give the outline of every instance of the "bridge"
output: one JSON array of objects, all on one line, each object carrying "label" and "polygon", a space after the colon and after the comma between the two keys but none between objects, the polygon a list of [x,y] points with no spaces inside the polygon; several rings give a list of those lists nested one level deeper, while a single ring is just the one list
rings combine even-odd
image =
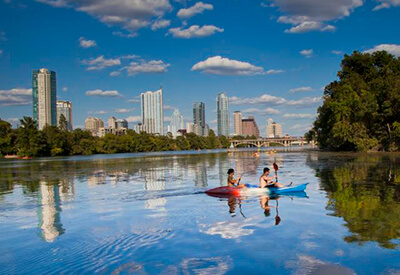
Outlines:
[{"label": "bridge", "polygon": [[231,148],[236,148],[240,145],[247,145],[253,147],[261,148],[262,147],[270,147],[271,144],[279,144],[285,147],[296,146],[294,145],[302,146],[308,143],[304,137],[291,137],[285,136],[287,137],[277,138],[270,138],[248,139],[238,140],[232,139],[230,140],[231,146]]}]

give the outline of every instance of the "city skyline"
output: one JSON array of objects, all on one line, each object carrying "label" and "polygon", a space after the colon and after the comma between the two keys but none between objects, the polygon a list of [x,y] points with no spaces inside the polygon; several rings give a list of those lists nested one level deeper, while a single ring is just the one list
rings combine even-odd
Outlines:
[{"label": "city skyline", "polygon": [[[207,1],[207,9],[194,9],[196,1],[161,1],[154,5],[146,6],[145,13],[139,13],[139,7],[147,1],[139,0],[137,6],[124,1],[115,3],[110,9],[102,1],[95,9],[91,1],[34,1],[22,0],[17,3],[13,1],[0,1],[0,70],[0,117],[15,124],[24,116],[32,116],[32,97],[31,76],[34,69],[46,68],[57,73],[57,100],[71,101],[74,107],[73,116],[74,128],[83,128],[85,119],[89,116],[96,116],[104,120],[111,116],[127,119],[131,128],[140,121],[140,94],[148,90],[154,90],[162,84],[164,88],[164,105],[165,119],[170,118],[173,109],[178,108],[186,121],[192,118],[192,102],[203,101],[209,107],[205,119],[217,134],[217,118],[215,106],[215,96],[223,91],[228,95],[230,108],[242,111],[244,118],[253,115],[259,124],[261,133],[266,133],[265,120],[270,117],[282,123],[286,134],[301,135],[307,131],[315,117],[317,108],[321,104],[322,88],[335,79],[343,55],[352,51],[371,52],[378,50],[386,50],[399,57],[400,52],[400,38],[392,35],[396,30],[399,6],[392,1],[344,1],[330,7],[330,1],[271,1],[236,2],[228,5],[223,1]],[[41,17],[41,28],[33,28]],[[120,21],[110,21],[111,14],[115,16]],[[233,134],[233,126],[231,122],[229,131]],[[8,24],[16,20],[19,24]],[[165,128],[170,122],[164,121]]]}]

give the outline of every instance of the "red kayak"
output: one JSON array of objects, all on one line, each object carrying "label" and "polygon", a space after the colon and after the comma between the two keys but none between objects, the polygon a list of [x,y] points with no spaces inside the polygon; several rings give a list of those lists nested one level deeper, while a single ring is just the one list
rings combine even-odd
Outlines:
[{"label": "red kayak", "polygon": [[221,186],[223,187],[217,187],[206,191],[204,192],[210,195],[216,194],[221,195],[227,195],[240,196],[241,194],[241,189],[243,189],[244,188],[240,188],[225,186]]}]

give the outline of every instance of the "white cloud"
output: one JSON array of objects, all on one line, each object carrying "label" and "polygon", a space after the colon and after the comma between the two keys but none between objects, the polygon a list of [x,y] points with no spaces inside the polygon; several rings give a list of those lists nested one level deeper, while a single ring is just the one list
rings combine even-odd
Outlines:
[{"label": "white cloud", "polygon": [[204,61],[199,62],[194,65],[191,69],[191,71],[199,71],[211,74],[224,75],[250,75],[263,74],[265,70],[261,67],[258,67],[246,62],[239,61],[226,58],[222,58],[221,56],[215,56],[209,58]]},{"label": "white cloud", "polygon": [[97,46],[97,45],[96,41],[92,40],[87,40],[86,38],[82,37],[79,38],[79,43],[81,48],[88,48]]},{"label": "white cloud", "polygon": [[115,77],[121,75],[121,71],[112,71],[114,72],[110,72],[110,76],[113,77]]},{"label": "white cloud", "polygon": [[90,71],[93,70],[101,70],[105,68],[114,66],[121,65],[121,62],[119,58],[113,59],[107,59],[102,55],[94,59],[88,60],[83,60],[82,63],[83,64],[87,66],[86,70]]},{"label": "white cloud", "polygon": [[164,122],[171,122],[171,117],[167,116],[164,116]]},{"label": "white cloud", "polygon": [[172,34],[173,37],[178,38],[188,39],[195,38],[200,38],[210,36],[218,32],[222,32],[225,30],[212,25],[205,25],[200,27],[199,25],[193,25],[188,28],[184,29],[182,27],[174,28],[169,29],[169,34]]},{"label": "white cloud", "polygon": [[[337,27],[327,24],[326,22],[332,21],[349,16],[354,10],[354,9],[363,5],[363,0],[338,0],[334,1],[320,0],[268,0],[270,7],[275,7],[285,14],[278,19],[279,23],[289,24],[293,25],[293,27],[284,31],[288,33],[301,33],[313,31],[335,31]],[[268,6],[267,2],[264,6]],[[392,0],[397,1],[399,0]]]},{"label": "white cloud", "polygon": [[103,110],[100,110],[96,111],[89,111],[88,114],[90,114],[103,115],[108,113],[108,111]]},{"label": "white cloud", "polygon": [[278,74],[286,72],[283,70],[279,70],[271,69],[269,70],[268,70],[264,73],[268,75],[271,74]]},{"label": "white cloud", "polygon": [[122,109],[117,109],[116,108],[115,113],[128,113],[133,111],[134,110],[136,109],[134,108],[127,109],[125,108],[120,108]]},{"label": "white cloud", "polygon": [[270,108],[262,109],[250,108],[242,111],[244,113],[249,114],[253,114],[266,115],[279,114],[280,112],[280,111],[276,109]]},{"label": "white cloud", "polygon": [[88,96],[105,97],[121,97],[121,94],[116,90],[104,91],[100,89],[96,89],[96,90],[87,91],[86,94]]},{"label": "white cloud", "polygon": [[128,102],[133,103],[141,103],[141,99],[139,97],[135,97],[137,98],[129,99]]},{"label": "white cloud", "polygon": [[134,32],[141,28],[149,26],[152,20],[158,20],[163,17],[165,13],[171,11],[172,7],[169,0],[135,0],[131,1],[123,0],[115,0],[111,1],[107,0],[36,0],[36,1],[50,5],[57,8],[72,8],[80,12],[84,12],[94,17],[109,26],[118,26],[131,32]]},{"label": "white cloud", "polygon": [[68,87],[63,87],[62,90],[63,92],[67,92],[68,91]]},{"label": "white cloud", "polygon": [[0,106],[13,106],[24,105],[28,105],[32,104],[32,89],[13,88],[15,89],[5,90],[0,90]]},{"label": "white cloud", "polygon": [[126,70],[128,75],[131,76],[135,75],[139,73],[162,73],[167,72],[167,68],[171,65],[167,63],[165,63],[161,60],[153,60],[149,61],[141,60],[136,62],[136,61],[132,62],[127,66],[122,69]]},{"label": "white cloud", "polygon": [[373,48],[363,52],[368,53],[373,53],[377,51],[386,51],[391,54],[392,54],[397,57],[399,57],[400,55],[400,45],[396,44],[382,44],[378,45]]},{"label": "white cloud", "polygon": [[293,119],[297,119],[314,118],[315,116],[315,115],[303,113],[301,114],[297,114],[285,113],[283,116],[283,118]]},{"label": "white cloud", "polygon": [[306,132],[312,128],[312,125],[310,124],[296,124],[294,125],[289,128],[290,130],[294,130]]},{"label": "white cloud", "polygon": [[130,116],[125,119],[130,123],[134,123],[141,122],[141,116]]},{"label": "white cloud", "polygon": [[189,8],[185,9],[180,9],[177,14],[178,17],[182,19],[188,19],[192,17],[197,14],[201,14],[206,10],[213,10],[213,5],[204,3],[202,2],[197,2],[197,3]]},{"label": "white cloud", "polygon": [[343,52],[341,51],[336,50],[332,50],[331,53],[337,55],[343,55]]},{"label": "white cloud", "polygon": [[0,31],[0,41],[7,41],[8,39],[6,37],[6,33],[4,31]]},{"label": "white cloud", "polygon": [[170,26],[171,22],[172,21],[168,20],[162,19],[164,20],[159,20],[154,22],[151,27],[152,30],[154,31],[160,29],[165,28],[169,26]]},{"label": "white cloud", "polygon": [[308,86],[307,87],[303,87],[295,88],[289,90],[290,93],[307,92],[310,92],[315,90]]},{"label": "white cloud", "polygon": [[382,3],[378,5],[373,8],[373,11],[377,11],[383,9],[387,9],[393,6],[395,7],[400,6],[400,0],[380,0],[378,1]]},{"label": "white cloud", "polygon": [[318,105],[321,103],[322,99],[322,97],[306,97],[299,100],[291,100],[287,102],[287,105],[294,106],[307,106]]},{"label": "white cloud", "polygon": [[126,38],[133,38],[138,36],[138,33],[134,32],[124,33],[120,31],[116,31],[112,32],[113,35]]},{"label": "white cloud", "polygon": [[266,94],[262,95],[263,96],[252,98],[242,98],[234,96],[229,98],[229,103],[233,105],[253,104],[260,104],[260,105],[264,104],[268,104],[279,105],[284,104],[288,101],[287,100],[283,98],[270,95]]},{"label": "white cloud", "polygon": [[174,110],[177,109],[173,106],[167,105],[163,105],[163,109],[166,110]]},{"label": "white cloud", "polygon": [[310,50],[305,49],[301,51],[300,50],[300,54],[308,58],[312,57],[314,53],[313,49],[308,49]]}]

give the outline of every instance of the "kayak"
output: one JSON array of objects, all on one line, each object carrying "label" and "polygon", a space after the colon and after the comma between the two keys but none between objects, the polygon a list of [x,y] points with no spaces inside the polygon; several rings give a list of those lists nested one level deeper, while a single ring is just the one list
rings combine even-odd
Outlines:
[{"label": "kayak", "polygon": [[261,188],[257,185],[252,185],[246,184],[247,188],[239,188],[226,186],[218,187],[205,191],[205,193],[210,194],[231,195],[235,196],[239,196],[245,194],[281,194],[297,192],[301,192],[305,191],[306,187],[307,187],[308,183],[304,183],[299,185],[286,186],[279,188],[273,187],[265,188]]}]

